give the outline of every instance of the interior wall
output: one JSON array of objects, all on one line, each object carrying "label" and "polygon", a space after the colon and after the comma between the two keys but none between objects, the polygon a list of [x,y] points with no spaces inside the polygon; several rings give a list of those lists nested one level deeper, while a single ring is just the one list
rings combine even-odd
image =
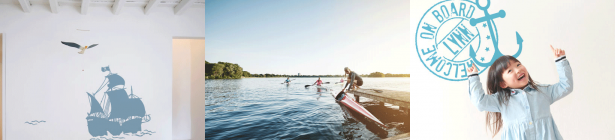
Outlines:
[{"label": "interior wall", "polygon": [[178,140],[186,140],[191,139],[191,115],[190,117],[191,108],[190,104],[191,100],[191,74],[191,54],[190,50],[191,46],[191,39],[173,39],[173,139]]},{"label": "interior wall", "polygon": [[[0,138],[3,138],[4,129],[3,124],[3,116],[4,118],[3,109],[3,97],[1,93],[0,95]],[[4,71],[3,68],[3,60],[2,62],[3,55],[2,51],[4,46],[3,45],[3,34],[0,33],[0,70]],[[0,93],[3,92],[3,75],[1,71],[0,74]]]},{"label": "interior wall", "polygon": [[[82,15],[78,9],[60,8],[57,14],[50,13],[47,8],[35,4],[29,13],[24,13],[19,6],[0,4],[0,32],[7,34],[5,42],[6,71],[5,112],[6,139],[91,139],[86,118],[91,108],[86,92],[93,93],[100,87],[108,72],[102,72],[101,67],[110,66],[111,71],[121,76],[125,81],[126,91],[130,94],[131,90],[142,100],[147,114],[151,115],[151,121],[142,124],[142,128],[155,132],[150,135],[139,136],[121,136],[127,139],[155,139],[168,140],[173,138],[172,127],[172,82],[173,78],[172,59],[172,38],[176,36],[197,37],[204,38],[204,9],[189,9],[181,15],[175,15],[172,8],[158,7],[148,15],[144,15],[142,9],[134,8],[123,9],[121,14],[115,15],[106,7],[90,7],[87,15]],[[78,49],[61,44],[60,41],[69,41],[84,45],[99,44],[95,48],[88,49],[83,55],[78,54]],[[34,126],[23,122],[45,120]]]},{"label": "interior wall", "polygon": [[[611,25],[615,20],[615,7],[615,1],[589,0],[581,2],[570,0],[546,0],[540,1],[528,0],[506,1],[491,0],[488,13],[494,14],[501,10],[505,11],[505,17],[493,19],[497,30],[500,51],[506,55],[511,55],[516,53],[520,45],[516,37],[517,32],[522,39],[522,51],[518,58],[527,69],[532,78],[540,84],[553,84],[559,81],[552,51],[550,45],[565,50],[573,75],[574,89],[571,94],[557,101],[550,106],[552,116],[557,127],[564,139],[615,139],[615,112],[612,108],[615,104],[612,100],[615,96],[614,91],[608,88],[615,84],[613,70],[615,66],[610,58],[615,50],[613,40],[615,36],[615,27]],[[428,51],[416,49],[411,54],[411,75],[411,139],[460,139],[483,140],[500,139],[501,132],[493,138],[486,128],[485,121],[485,112],[481,112],[471,103],[468,91],[468,81],[450,81],[439,77],[426,68],[430,63],[424,64],[419,55]],[[430,8],[441,10],[446,8],[433,7],[444,0],[410,0],[410,6],[411,36],[412,48],[417,48],[415,43],[425,24],[420,22],[424,15],[428,19],[432,19],[430,23],[437,27],[438,22]],[[479,75],[485,89],[487,81],[487,71]],[[456,70],[463,75],[464,70],[453,67],[450,72],[454,75]],[[483,11],[475,7],[474,15],[484,14]],[[490,41],[483,33],[481,41]],[[459,11],[460,6],[459,1],[454,1]],[[485,0],[481,0],[481,6],[487,5]],[[478,24],[478,28],[489,28]],[[447,9],[453,11],[449,3]],[[444,70],[450,69],[447,64]],[[466,11],[471,6],[467,4]]]},{"label": "interior wall", "polygon": [[193,39],[191,42],[191,90],[191,98],[190,102],[191,104],[192,136],[192,140],[205,140],[205,63],[205,39]]},{"label": "interior wall", "polygon": [[204,67],[205,39],[173,39],[173,139],[178,140],[186,140],[190,139],[195,140],[205,139],[205,121],[204,123],[205,117],[205,95],[204,97],[205,90]]}]

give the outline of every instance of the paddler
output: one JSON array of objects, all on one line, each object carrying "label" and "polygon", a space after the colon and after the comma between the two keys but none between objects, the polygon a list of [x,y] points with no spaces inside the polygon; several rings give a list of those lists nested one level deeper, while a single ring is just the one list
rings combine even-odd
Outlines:
[{"label": "paddler", "polygon": [[321,86],[323,82],[322,81],[320,77],[318,79],[312,86],[316,84],[316,85]]},{"label": "paddler", "polygon": [[290,83],[291,81],[289,78],[288,76],[287,81],[286,79],[284,83]]},{"label": "paddler", "polygon": [[[345,74],[345,75],[347,74],[349,75],[346,84],[342,90],[342,92],[344,92],[346,87],[348,87],[348,90],[354,89],[353,90],[360,88],[358,87],[363,85],[363,81],[361,77],[356,73],[353,71],[352,71],[347,67],[344,68]],[[348,85],[351,84],[350,85],[349,87]]]}]

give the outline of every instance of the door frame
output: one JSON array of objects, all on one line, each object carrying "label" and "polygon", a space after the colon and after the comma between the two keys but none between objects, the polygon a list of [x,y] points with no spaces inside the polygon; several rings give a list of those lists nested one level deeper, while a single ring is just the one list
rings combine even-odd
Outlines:
[{"label": "door frame", "polygon": [[2,44],[0,44],[2,48],[2,72],[2,92],[2,116],[2,139],[6,139],[6,130],[7,126],[6,122],[6,111],[7,113],[6,106],[6,62],[6,50],[7,46],[6,33],[0,33],[0,34],[2,40]]}]

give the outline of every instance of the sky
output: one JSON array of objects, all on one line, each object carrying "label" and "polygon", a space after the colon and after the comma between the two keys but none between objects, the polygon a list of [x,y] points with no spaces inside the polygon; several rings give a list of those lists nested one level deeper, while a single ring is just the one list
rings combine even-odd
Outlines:
[{"label": "sky", "polygon": [[206,0],[206,22],[205,26],[206,48],[205,60],[211,63],[222,62],[236,63],[248,72],[262,74],[268,73],[277,74],[293,74],[312,75],[343,74],[345,66],[360,74],[368,74],[376,71],[385,73],[402,74],[410,74],[410,53],[412,53],[410,33],[409,0],[389,0],[383,1],[363,0],[221,0]]}]

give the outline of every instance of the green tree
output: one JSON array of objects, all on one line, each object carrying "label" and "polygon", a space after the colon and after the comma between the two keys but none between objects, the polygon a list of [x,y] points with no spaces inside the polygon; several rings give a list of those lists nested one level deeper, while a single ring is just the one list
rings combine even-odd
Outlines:
[{"label": "green tree", "polygon": [[222,78],[222,75],[224,75],[224,71],[225,65],[223,64],[214,64],[214,66],[213,66],[211,74],[212,74],[212,79],[218,79]]},{"label": "green tree", "polygon": [[[209,75],[211,74],[207,73],[207,69],[206,67],[204,71],[205,75],[205,79],[208,79],[208,75]],[[205,66],[207,66],[207,64],[209,64],[206,60],[205,62]]]},{"label": "green tree", "polygon": [[372,72],[374,73],[370,73],[369,76],[370,77],[385,77],[385,74],[384,74],[380,72]]},{"label": "green tree", "polygon": [[224,75],[226,76],[230,76],[234,75],[235,69],[234,71],[235,67],[232,65],[234,64],[228,63],[218,62],[221,63],[224,65]]},{"label": "green tree", "polygon": [[245,71],[243,71],[243,76],[246,77],[252,77],[252,76],[249,72]]},{"label": "green tree", "polygon": [[236,75],[233,75],[233,78],[238,79],[242,77],[243,75],[243,68],[236,64],[232,64],[235,66],[234,70],[235,70],[234,74]]},{"label": "green tree", "polygon": [[394,75],[390,73],[386,73],[385,76],[386,77],[394,77]]}]

